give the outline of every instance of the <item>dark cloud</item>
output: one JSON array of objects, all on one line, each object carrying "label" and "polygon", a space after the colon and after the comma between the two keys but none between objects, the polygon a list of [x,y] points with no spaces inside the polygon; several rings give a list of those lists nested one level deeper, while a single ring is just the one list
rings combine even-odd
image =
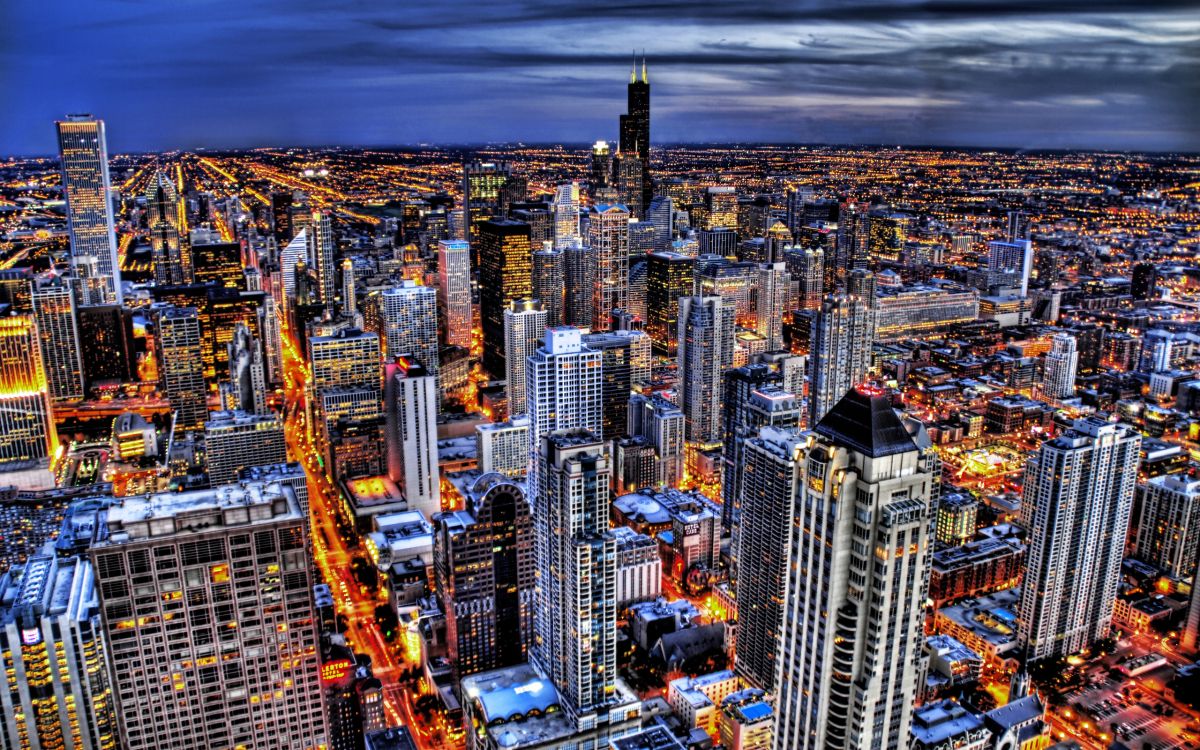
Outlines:
[{"label": "dark cloud", "polygon": [[477,3],[449,0],[418,5],[306,0],[200,0],[164,4],[132,0],[116,3],[70,2],[0,4],[0,96],[7,110],[0,122],[0,153],[49,152],[53,147],[51,120],[67,111],[91,110],[108,119],[113,149],[308,143],[386,144],[504,140],[581,142],[613,136],[632,48],[647,48],[654,87],[655,141],[845,141],[1200,150],[1200,32],[1194,1],[1064,0],[896,2],[672,0],[604,3],[569,0]]}]

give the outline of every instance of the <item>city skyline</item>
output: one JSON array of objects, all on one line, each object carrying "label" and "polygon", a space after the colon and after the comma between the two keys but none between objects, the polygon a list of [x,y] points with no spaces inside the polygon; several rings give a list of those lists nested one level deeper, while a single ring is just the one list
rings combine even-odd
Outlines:
[{"label": "city skyline", "polygon": [[[835,8],[828,0],[729,7],[707,0],[585,7],[576,0],[488,5],[468,18],[454,0],[403,18],[357,5],[328,14],[306,0],[285,7],[208,1],[147,14],[135,3],[24,27],[35,44],[50,27],[66,40],[105,15],[104,50],[74,47],[52,67],[72,95],[102,99],[96,116],[54,112],[42,126],[57,136],[58,158],[0,159],[0,686],[0,750],[152,750],[189,743],[231,750],[1198,750],[1200,725],[1200,154],[739,144],[663,147],[684,119],[693,133],[772,129],[771,109],[852,139],[887,121],[930,135],[1031,137],[1041,127],[1090,139],[1121,125],[1144,143],[1176,133],[1172,118],[1146,102],[1179,102],[1186,78],[1164,91],[1143,74],[1141,108],[1107,106],[1082,129],[1062,114],[1102,90],[1104,101],[1132,102],[1115,69],[1190,64],[1182,5],[1105,1],[1083,29],[1078,4],[953,0]],[[399,107],[391,125],[485,138],[547,110],[531,131],[568,132],[591,147],[304,148],[251,124],[260,106],[300,137],[357,116],[366,133],[378,107]],[[454,59],[458,84],[429,75],[418,95],[396,95],[407,79],[378,82],[369,108],[328,96],[333,78],[352,96],[359,82],[345,67],[346,21],[417,41],[400,56],[414,76]],[[852,79],[876,55],[850,109],[786,54],[762,54],[792,23],[822,29],[852,16],[861,48],[838,63]],[[931,105],[928,77],[913,76],[938,29],[959,84],[984,82],[977,50],[1006,48],[1005,70],[1045,64],[1019,107],[1009,86],[972,101],[946,88]],[[268,138],[272,148],[123,154],[108,139],[146,137],[126,112],[156,97],[145,76],[172,81],[172,96],[148,118],[168,140],[181,120],[217,138]],[[656,30],[665,53],[634,51],[625,80],[608,76],[615,27],[625,44]],[[135,48],[140,63],[115,92],[93,79]],[[563,66],[557,88],[532,80],[549,47]],[[847,38],[812,39],[804,48],[833,66]],[[1054,34],[1072,38],[1040,63],[1021,57]],[[219,28],[202,52],[243,71],[195,62],[194,42]],[[1106,76],[1084,86],[1073,44]],[[268,29],[248,56],[235,49],[239,31]],[[310,82],[297,104],[274,75]],[[1161,57],[1125,55],[1157,33]],[[247,84],[261,96],[250,106],[228,108]],[[756,22],[773,28],[744,44],[733,38]],[[735,94],[713,69],[743,71]],[[604,101],[605,125],[592,124],[586,103]],[[806,107],[792,92],[805,88],[828,106]],[[358,71],[383,70],[364,44]],[[764,69],[785,83],[763,100]]]},{"label": "city skyline", "polygon": [[[501,4],[480,13],[461,2],[401,11],[376,8],[323,9],[314,4],[236,6],[217,0],[196,13],[173,6],[148,14],[133,6],[16,4],[0,14],[0,92],[13,114],[0,124],[0,152],[16,155],[51,154],[54,144],[39,124],[68,112],[92,112],[111,123],[113,153],[200,148],[510,143],[583,143],[597,137],[618,140],[610,114],[633,51],[649,57],[651,82],[658,83],[654,143],[835,143],[1182,151],[1200,150],[1200,136],[1192,126],[1200,109],[1195,30],[1183,2],[1026,3],[972,2],[837,5],[831,2],[756,4],[736,11],[714,2],[602,6],[572,0],[549,5]],[[71,76],[49,79],[38,72],[58,60],[79,60]]]}]

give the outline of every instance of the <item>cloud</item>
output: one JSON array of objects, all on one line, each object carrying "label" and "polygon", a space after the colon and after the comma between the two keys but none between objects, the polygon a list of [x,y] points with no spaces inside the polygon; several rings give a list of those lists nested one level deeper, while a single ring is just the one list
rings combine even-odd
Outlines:
[{"label": "cloud", "polygon": [[427,4],[328,3],[323,0],[206,0],[169,4],[132,0],[116,3],[69,2],[0,4],[0,94],[9,109],[0,121],[0,153],[48,152],[53,148],[51,120],[64,112],[91,109],[107,118],[114,149],[306,143],[385,144],[503,140],[582,142],[613,136],[632,48],[647,48],[654,85],[655,141],[843,140],[1021,146],[1061,146],[1200,150],[1200,34],[1191,0],[1069,2],[1065,0],[890,2],[672,0],[602,3],[567,0],[480,3],[451,0]]}]

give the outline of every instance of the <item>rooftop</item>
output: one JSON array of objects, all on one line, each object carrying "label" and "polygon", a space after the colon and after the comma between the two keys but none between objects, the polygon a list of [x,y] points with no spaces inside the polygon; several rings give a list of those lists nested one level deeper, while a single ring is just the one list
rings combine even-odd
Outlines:
[{"label": "rooftop", "polygon": [[815,428],[816,432],[838,444],[873,458],[915,451],[917,446],[889,401],[882,395],[862,387],[852,389],[822,418]]},{"label": "rooftop", "polygon": [[956,702],[949,700],[942,700],[919,707],[914,710],[911,732],[917,742],[927,747],[939,744],[951,738],[959,736],[980,728],[984,723],[983,717],[968,710]]},{"label": "rooftop", "polygon": [[303,518],[291,485],[276,482],[242,482],[209,489],[184,492],[165,492],[116,499],[105,511],[107,528],[98,535],[94,546],[123,543],[137,539],[169,536],[179,533],[200,531],[213,526],[237,526],[262,524]]}]

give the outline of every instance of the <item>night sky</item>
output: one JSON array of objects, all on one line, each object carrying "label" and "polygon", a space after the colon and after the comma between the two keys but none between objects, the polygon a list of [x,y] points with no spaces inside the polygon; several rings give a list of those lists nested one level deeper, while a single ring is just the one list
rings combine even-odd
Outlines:
[{"label": "night sky", "polygon": [[391,145],[509,141],[578,143],[615,138],[633,48],[645,49],[650,61],[654,143],[759,141],[1200,150],[1200,2],[1104,0],[877,2],[866,1],[620,0],[467,3],[454,0],[339,2],[244,0],[0,0],[0,154],[46,154],[54,152],[53,120],[68,112],[92,112],[108,121],[110,151],[270,145]]}]

